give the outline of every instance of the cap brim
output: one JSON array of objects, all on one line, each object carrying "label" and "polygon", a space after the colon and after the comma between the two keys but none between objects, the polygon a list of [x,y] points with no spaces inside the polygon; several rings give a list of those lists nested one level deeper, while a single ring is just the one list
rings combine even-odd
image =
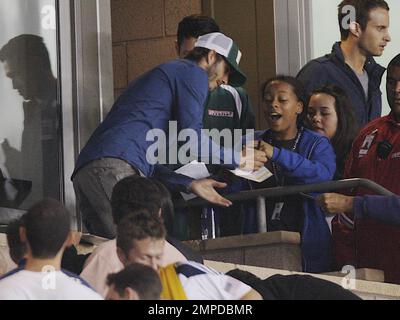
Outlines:
[{"label": "cap brim", "polygon": [[[244,86],[247,80],[247,78],[245,74],[239,69],[237,68],[233,68],[234,71],[230,74],[229,79],[229,85],[233,86],[234,87],[240,87]],[[232,65],[231,67],[233,67]]]}]

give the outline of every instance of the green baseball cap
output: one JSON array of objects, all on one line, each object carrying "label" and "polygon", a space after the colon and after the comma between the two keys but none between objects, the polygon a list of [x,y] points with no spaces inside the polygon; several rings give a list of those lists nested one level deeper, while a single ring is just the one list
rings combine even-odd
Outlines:
[{"label": "green baseball cap", "polygon": [[230,38],[223,34],[218,32],[213,33],[209,33],[199,37],[195,43],[195,47],[199,47],[204,48],[215,51],[226,59],[232,70],[231,74],[229,76],[229,85],[236,87],[240,87],[244,85],[247,79],[246,75],[240,70],[239,65],[242,55],[242,54],[235,42]]}]

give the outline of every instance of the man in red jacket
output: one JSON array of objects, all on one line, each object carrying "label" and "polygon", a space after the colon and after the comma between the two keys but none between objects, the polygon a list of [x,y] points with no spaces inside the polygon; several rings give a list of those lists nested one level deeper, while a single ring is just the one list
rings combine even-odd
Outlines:
[{"label": "man in red jacket", "polygon": [[[387,75],[387,94],[391,112],[388,116],[377,119],[370,123],[362,129],[359,135],[354,142],[346,167],[345,177],[350,178],[365,178],[376,182],[396,194],[400,195],[400,65],[400,53],[389,63]],[[386,282],[400,283],[400,228],[388,224],[384,224],[374,219],[353,219],[353,205],[346,205],[346,197],[331,195],[326,200],[337,207],[336,213],[342,211],[346,214],[338,215],[333,222],[333,235],[335,244],[336,258],[338,265],[353,264],[360,268],[371,268],[384,270]],[[360,196],[371,194],[371,190],[361,189],[354,190],[353,195]],[[325,207],[329,207],[326,202]]]}]

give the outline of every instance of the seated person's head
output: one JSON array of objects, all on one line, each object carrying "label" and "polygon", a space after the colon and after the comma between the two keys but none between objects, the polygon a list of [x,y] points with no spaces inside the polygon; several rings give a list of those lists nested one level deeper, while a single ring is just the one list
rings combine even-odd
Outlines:
[{"label": "seated person's head", "polygon": [[106,300],[160,300],[162,289],[161,281],[157,272],[151,268],[147,266],[139,264],[133,264],[128,266],[123,270],[117,273],[108,275],[107,284],[110,288]]},{"label": "seated person's head", "polygon": [[298,125],[302,125],[306,102],[306,95],[302,83],[294,77],[286,76],[278,76],[267,81],[262,87],[262,95],[264,116],[270,128],[274,133],[278,140],[287,140],[292,139],[291,134],[297,133]]},{"label": "seated person's head", "polygon": [[7,233],[7,241],[9,249],[9,253],[11,258],[15,264],[19,265],[25,257],[27,252],[27,248],[26,243],[22,242],[20,238],[20,229],[23,225],[23,216],[21,218],[13,221],[8,225],[6,233]]},{"label": "seated person's head", "polygon": [[133,210],[140,210],[144,209],[152,214],[160,215],[168,221],[171,217],[173,210],[170,194],[162,184],[155,180],[138,176],[130,176],[118,182],[113,189],[111,200],[112,211],[114,223],[118,225],[120,221],[125,215]]},{"label": "seated person's head", "polygon": [[28,258],[43,259],[54,259],[57,255],[61,257],[65,247],[69,246],[72,241],[72,236],[70,230],[70,221],[71,217],[66,208],[57,201],[52,199],[46,199],[32,206],[24,216],[24,226],[21,227],[21,241],[27,243],[28,251]]},{"label": "seated person's head", "polygon": [[118,225],[117,230],[117,253],[120,260],[124,266],[135,263],[146,265],[152,267],[155,271],[159,268],[164,250],[166,231],[161,218],[145,210],[134,210],[122,219]]}]

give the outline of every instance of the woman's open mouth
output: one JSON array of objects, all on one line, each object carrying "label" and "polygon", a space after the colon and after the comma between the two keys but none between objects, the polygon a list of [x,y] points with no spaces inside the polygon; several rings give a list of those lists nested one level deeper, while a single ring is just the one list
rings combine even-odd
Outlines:
[{"label": "woman's open mouth", "polygon": [[275,122],[281,119],[282,117],[282,115],[278,113],[274,112],[272,113],[270,113],[269,118],[274,122]]}]

